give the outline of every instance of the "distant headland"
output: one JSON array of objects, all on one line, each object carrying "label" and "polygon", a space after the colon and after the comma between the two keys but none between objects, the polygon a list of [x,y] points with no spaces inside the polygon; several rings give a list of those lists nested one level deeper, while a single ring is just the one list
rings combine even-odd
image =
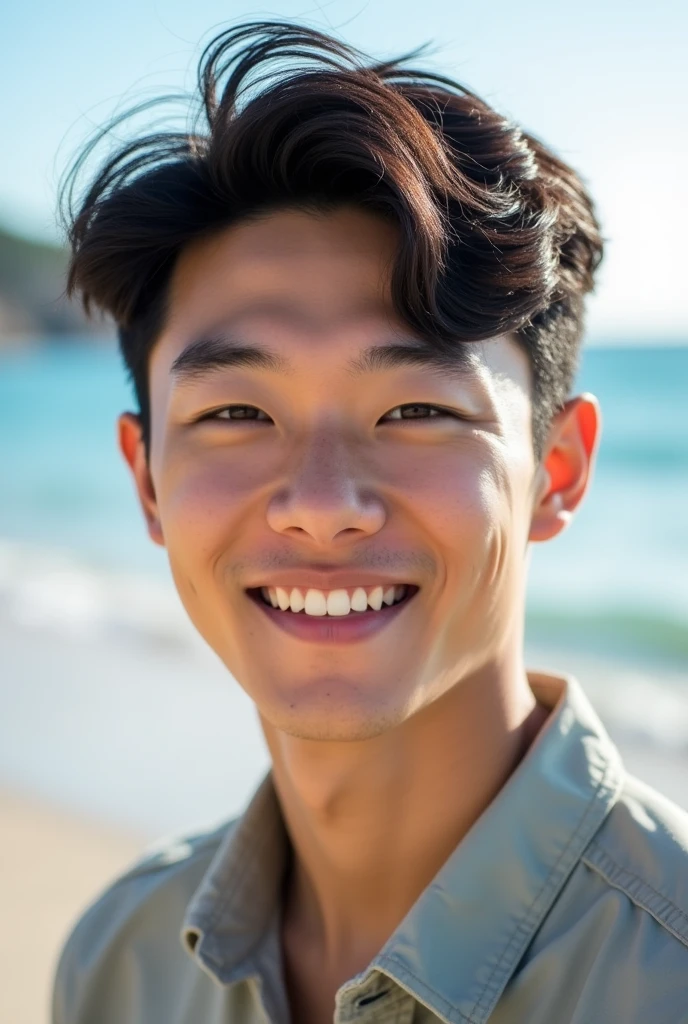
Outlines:
[{"label": "distant headland", "polygon": [[111,338],[114,333],[112,324],[97,318],[88,321],[77,302],[67,300],[64,295],[68,252],[61,247],[27,239],[0,226],[0,344],[47,337],[58,342],[62,338],[86,335],[96,338]]}]

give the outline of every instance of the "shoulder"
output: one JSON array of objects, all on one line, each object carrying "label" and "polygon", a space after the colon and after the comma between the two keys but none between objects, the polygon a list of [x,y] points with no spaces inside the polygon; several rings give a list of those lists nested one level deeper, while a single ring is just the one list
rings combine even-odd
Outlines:
[{"label": "shoulder", "polygon": [[157,843],[126,871],[110,883],[82,913],[71,930],[60,952],[53,984],[53,1024],[74,1024],[91,1018],[85,1007],[97,999],[97,989],[125,981],[120,975],[125,970],[130,950],[136,948],[151,966],[155,960],[163,971],[177,964],[184,969],[186,956],[179,939],[185,910],[220,844],[237,823],[234,818],[209,831],[172,837]]},{"label": "shoulder", "polygon": [[584,853],[583,862],[603,879],[607,885],[620,891],[636,906],[652,916],[669,934],[688,948],[688,812],[634,776],[628,775],[620,796],[604,823]]},{"label": "shoulder", "polygon": [[688,1024],[688,813],[653,789],[632,776],[627,776],[619,797],[578,862],[543,921],[510,985],[511,1006],[519,1007],[512,1019],[574,1021],[622,1021],[632,1024],[652,1020],[654,1024]]}]

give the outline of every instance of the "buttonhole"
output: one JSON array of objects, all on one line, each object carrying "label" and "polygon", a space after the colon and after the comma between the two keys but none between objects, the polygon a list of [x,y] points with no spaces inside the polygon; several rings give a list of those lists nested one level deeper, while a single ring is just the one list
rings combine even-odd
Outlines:
[{"label": "buttonhole", "polygon": [[357,1004],[359,1007],[367,1005],[388,994],[390,990],[388,989],[372,995],[362,997],[359,999]]}]

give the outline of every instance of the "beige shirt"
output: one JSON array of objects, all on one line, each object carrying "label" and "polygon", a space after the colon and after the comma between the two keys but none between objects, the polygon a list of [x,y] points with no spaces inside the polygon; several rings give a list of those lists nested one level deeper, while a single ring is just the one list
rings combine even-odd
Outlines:
[{"label": "beige shirt", "polygon": [[[338,990],[332,1016],[336,1024],[576,1024],[684,1024],[688,1021],[688,814],[648,786],[626,774],[617,752],[576,680],[528,674],[538,702],[554,709],[519,768],[457,847],[370,965]],[[85,911],[63,949],[55,980],[52,1024],[287,1024],[289,1017],[279,942],[280,892],[290,846],[269,773],[242,817],[209,833],[180,839],[134,866]]]}]

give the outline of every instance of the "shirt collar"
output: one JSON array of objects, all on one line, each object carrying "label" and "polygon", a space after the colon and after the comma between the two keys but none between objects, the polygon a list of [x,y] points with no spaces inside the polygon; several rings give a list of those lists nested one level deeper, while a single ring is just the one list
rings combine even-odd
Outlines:
[{"label": "shirt collar", "polygon": [[[557,897],[584,850],[619,796],[624,776],[620,755],[576,680],[528,672],[529,683],[539,703],[553,710],[529,751],[501,791],[463,839],[365,972],[343,986],[337,997],[343,999],[350,988],[369,984],[372,972],[382,972],[408,990],[444,1021],[463,1020],[481,1024],[488,1018],[526,948]],[[290,845],[269,772],[236,827],[229,829],[188,907],[181,935],[186,948],[212,976],[225,985],[259,972],[258,956],[262,941],[279,905]]]},{"label": "shirt collar", "polygon": [[282,885],[291,848],[270,771],[260,784],[243,816],[226,833],[187,908],[181,934],[183,945],[212,976],[225,985],[259,972],[257,954],[262,940],[280,902]]}]

